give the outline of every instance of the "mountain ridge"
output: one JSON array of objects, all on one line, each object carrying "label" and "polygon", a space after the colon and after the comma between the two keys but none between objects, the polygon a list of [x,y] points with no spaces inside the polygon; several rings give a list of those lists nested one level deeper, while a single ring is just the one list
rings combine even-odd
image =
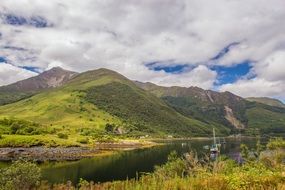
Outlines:
[{"label": "mountain ridge", "polygon": [[[114,123],[132,134],[139,134],[150,133],[167,135],[168,134],[199,136],[206,136],[211,133],[212,128],[216,128],[218,134],[228,135],[243,131],[247,133],[256,133],[257,130],[261,133],[274,132],[285,132],[285,109],[280,107],[276,107],[256,102],[251,102],[230,92],[218,92],[197,87],[165,87],[150,83],[144,83],[130,80],[124,76],[114,71],[105,68],[78,73],[63,70],[59,72],[60,68],[55,68],[48,72],[62,73],[67,79],[62,81],[62,76],[58,77],[55,83],[46,83],[34,93],[14,101],[15,103],[8,102],[6,106],[0,106],[0,115],[8,117],[13,116],[34,121],[37,120],[44,124],[53,125],[66,125],[66,122],[72,128],[80,126],[85,126],[93,128],[100,131],[108,122]],[[0,96],[0,101],[5,102],[5,97]],[[260,120],[261,115],[265,116]]]},{"label": "mountain ridge", "polygon": [[[36,76],[16,82],[8,85],[2,86],[0,86],[0,105],[2,105],[14,102],[23,99],[39,92],[46,89],[58,87],[64,84],[68,81],[73,77],[77,75],[78,73],[71,71],[65,70],[59,67],[55,67],[51,69],[43,72]],[[6,97],[6,101],[4,101],[5,96]]]}]

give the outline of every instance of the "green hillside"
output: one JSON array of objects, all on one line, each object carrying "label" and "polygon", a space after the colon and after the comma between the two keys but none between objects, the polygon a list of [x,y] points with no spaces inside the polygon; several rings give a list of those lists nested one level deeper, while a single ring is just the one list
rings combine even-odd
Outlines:
[{"label": "green hillside", "polygon": [[246,115],[248,119],[248,130],[252,131],[256,131],[257,130],[266,135],[273,135],[271,134],[278,135],[284,135],[285,133],[285,109],[283,108],[278,107],[274,107],[259,103],[251,102],[253,103],[250,103],[247,110],[246,111]]},{"label": "green hillside", "polygon": [[150,83],[135,82],[137,86],[150,92],[163,100],[167,104],[178,112],[187,117],[191,117],[206,123],[216,123],[231,130],[231,133],[237,133],[241,132],[252,135],[263,134],[285,134],[285,110],[281,105],[279,101],[268,98],[258,99],[249,99],[252,101],[248,101],[229,92],[224,92],[220,93],[209,90],[204,90],[197,87],[191,87],[187,88],[183,87],[163,87]]},{"label": "green hillside", "polygon": [[0,105],[3,105],[15,102],[29,97],[33,95],[35,93],[31,92],[21,92],[17,91],[19,92],[13,91],[3,91],[1,92],[0,93]]},{"label": "green hillside", "polygon": [[279,100],[271,98],[265,97],[249,97],[251,98],[246,98],[248,101],[261,103],[264,104],[271,106],[280,107],[285,108],[285,104],[284,104]]}]

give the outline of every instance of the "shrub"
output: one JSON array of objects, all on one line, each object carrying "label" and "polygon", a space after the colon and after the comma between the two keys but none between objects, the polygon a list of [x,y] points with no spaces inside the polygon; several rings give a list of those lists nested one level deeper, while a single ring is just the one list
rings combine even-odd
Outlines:
[{"label": "shrub", "polygon": [[88,144],[89,143],[89,139],[87,138],[81,138],[76,141],[82,144]]},{"label": "shrub", "polygon": [[6,190],[7,189],[12,190],[31,189],[35,187],[39,184],[40,176],[41,178],[41,171],[39,167],[36,164],[25,161],[19,160],[21,161],[16,161],[9,167],[1,170],[0,173],[0,189]]},{"label": "shrub", "polygon": [[112,136],[105,135],[103,136],[98,137],[95,139],[99,142],[104,143],[112,143],[116,141]]},{"label": "shrub", "polygon": [[22,136],[14,135],[16,136],[10,135],[2,139],[1,139],[0,143],[0,147],[28,147],[37,146],[41,146],[45,144],[45,141],[41,139],[30,136]]},{"label": "shrub", "polygon": [[35,135],[40,134],[47,133],[39,124],[32,122],[24,120],[14,119],[10,119],[4,118],[6,119],[0,120],[0,124],[5,127],[7,132],[6,133],[14,134],[27,135]]},{"label": "shrub", "polygon": [[106,123],[105,128],[106,132],[113,132],[116,126],[114,124]]},{"label": "shrub", "polygon": [[59,133],[57,134],[58,138],[64,139],[68,139],[68,135],[63,133]]},{"label": "shrub", "polygon": [[284,140],[281,138],[276,138],[274,139],[270,139],[269,143],[267,144],[267,148],[272,149],[270,150],[279,149],[277,148],[285,149],[285,140]]},{"label": "shrub", "polygon": [[172,151],[168,157],[168,161],[165,165],[161,166],[156,166],[154,174],[156,176],[162,178],[170,179],[175,177],[177,176],[182,177],[185,175],[186,169],[186,164],[183,159],[179,158],[178,157],[176,152],[174,151],[173,153]]}]

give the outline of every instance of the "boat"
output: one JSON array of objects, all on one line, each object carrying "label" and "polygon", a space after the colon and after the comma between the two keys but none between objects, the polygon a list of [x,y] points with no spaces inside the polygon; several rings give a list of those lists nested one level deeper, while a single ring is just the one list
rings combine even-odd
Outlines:
[{"label": "boat", "polygon": [[216,141],[215,133],[215,129],[213,127],[213,143],[210,149],[210,157],[212,160],[216,160],[220,152],[220,150],[219,146]]}]

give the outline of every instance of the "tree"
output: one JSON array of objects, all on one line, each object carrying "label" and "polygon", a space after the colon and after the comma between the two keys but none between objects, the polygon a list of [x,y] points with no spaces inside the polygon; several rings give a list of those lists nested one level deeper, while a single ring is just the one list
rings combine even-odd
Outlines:
[{"label": "tree", "polygon": [[114,124],[106,123],[105,128],[106,131],[109,132],[113,132],[115,127],[115,125]]},{"label": "tree", "polygon": [[39,183],[41,176],[41,171],[39,167],[35,164],[27,161],[19,160],[20,161],[15,161],[12,165],[7,168],[5,168],[0,170],[0,189],[7,190],[14,190],[31,189],[37,186]]},{"label": "tree", "polygon": [[19,129],[21,128],[21,126],[18,122],[14,122],[13,124],[12,122],[11,128],[11,132],[12,134],[16,134]]}]

